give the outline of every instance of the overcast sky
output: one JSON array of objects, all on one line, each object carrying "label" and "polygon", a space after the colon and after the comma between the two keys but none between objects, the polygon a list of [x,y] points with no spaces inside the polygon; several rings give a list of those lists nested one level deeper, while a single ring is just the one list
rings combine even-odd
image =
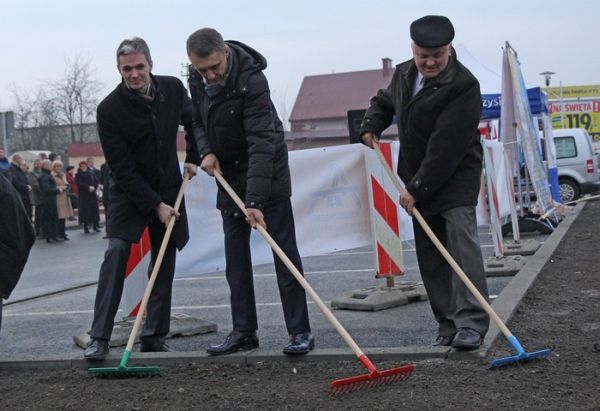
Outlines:
[{"label": "overcast sky", "polygon": [[500,74],[503,43],[508,40],[518,53],[526,83],[531,86],[543,84],[538,73],[548,70],[556,72],[551,85],[583,85],[600,83],[600,0],[545,1],[533,0],[469,1],[465,0],[439,1],[424,0],[356,1],[303,0],[291,2],[286,1],[236,0],[207,2],[178,0],[133,2],[109,0],[91,2],[80,0],[3,0],[0,5],[0,111],[11,109],[13,103],[12,88],[33,92],[45,83],[59,79],[64,69],[65,60],[81,55],[89,59],[97,80],[102,83],[102,98],[120,81],[114,57],[116,47],[122,39],[137,36],[145,38],[149,44],[154,62],[153,73],[180,76],[182,63],[186,63],[185,42],[189,34],[199,28],[208,26],[218,29],[225,38],[239,40],[255,48],[267,58],[269,66],[266,72],[276,104],[290,111],[304,76],[380,68],[382,57],[389,57],[397,64],[410,58],[409,24],[425,14],[441,14],[450,17],[456,29],[455,44],[461,44],[483,64]]}]

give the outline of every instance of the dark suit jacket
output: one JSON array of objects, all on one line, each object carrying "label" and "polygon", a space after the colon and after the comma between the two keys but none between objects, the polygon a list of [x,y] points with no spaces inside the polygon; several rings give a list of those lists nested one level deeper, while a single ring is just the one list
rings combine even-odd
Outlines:
[{"label": "dark suit jacket", "polygon": [[[155,209],[162,202],[173,206],[182,181],[182,177],[177,156],[176,138],[179,126],[183,124],[186,130],[186,162],[199,164],[199,156],[191,130],[192,121],[191,102],[183,85],[177,78],[164,76],[151,76],[156,90],[154,101],[148,102],[130,90],[122,83],[99,104],[97,111],[97,123],[101,144],[111,173],[112,181],[110,192],[111,203],[109,208],[107,229],[108,235],[134,242],[138,241],[145,227],[156,218]],[[178,248],[183,248],[189,238],[185,208],[183,202],[180,209],[181,216],[174,228],[173,237]]]},{"label": "dark suit jacket", "polygon": [[448,65],[440,75],[426,83],[413,98],[412,92],[418,69],[412,59],[397,66],[391,83],[387,89],[380,90],[373,99],[363,121],[361,133],[370,132],[379,135],[390,125],[394,116],[398,119],[398,128],[400,147],[398,173],[417,202],[417,206],[424,215],[433,215],[458,206],[476,205],[481,182],[482,162],[482,150],[478,128],[482,103],[478,80],[457,60],[454,49]]},{"label": "dark suit jacket", "polygon": [[8,298],[16,285],[27,261],[30,250],[35,241],[35,234],[30,220],[17,192],[9,181],[0,172],[0,294],[0,304],[2,298]]}]

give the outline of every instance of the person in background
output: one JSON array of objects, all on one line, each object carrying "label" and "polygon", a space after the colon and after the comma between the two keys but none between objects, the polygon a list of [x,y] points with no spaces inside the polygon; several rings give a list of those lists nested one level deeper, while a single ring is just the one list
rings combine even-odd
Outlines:
[{"label": "person in background", "polygon": [[62,189],[62,190],[56,197],[57,210],[58,220],[57,237],[66,241],[69,239],[66,233],[66,220],[74,215],[68,195],[68,187],[69,187],[63,167],[63,161],[55,160],[52,165],[52,172],[57,188]]},{"label": "person in background", "polygon": [[48,243],[53,243],[58,241],[58,235],[57,230],[58,226],[57,203],[56,196],[65,190],[61,188],[58,188],[52,175],[52,162],[47,159],[42,161],[42,173],[38,180],[42,196],[42,233]]},{"label": "person in background", "polygon": [[41,227],[42,217],[41,213],[42,211],[42,194],[40,188],[39,182],[39,178],[42,173],[41,165],[42,161],[39,157],[34,160],[33,167],[28,176],[28,181],[32,188],[31,195],[32,193],[32,203],[34,207],[34,228],[37,238],[43,238],[42,233]]},{"label": "person in background", "polygon": [[21,166],[24,162],[22,157],[18,154],[14,154],[12,157],[11,168],[10,166],[9,172],[11,175],[11,181],[13,185],[19,194],[25,208],[28,211],[28,215],[31,220],[31,204],[29,194],[32,189],[28,181],[26,173],[22,172]]},{"label": "person in background", "polygon": [[32,223],[33,224],[33,181],[34,179],[37,184],[37,180],[34,175],[31,174],[29,167],[27,163],[23,161],[20,167],[22,172],[23,172],[27,179],[27,183],[32,188],[29,190],[28,197],[29,201],[28,205],[24,205]]},{"label": "person in background", "polygon": [[105,230],[108,231],[106,225],[108,222],[108,213],[110,198],[110,168],[108,162],[104,162],[100,168],[101,174],[101,183],[103,188],[102,191],[102,201],[104,209],[105,219]]},{"label": "person in background", "polygon": [[4,173],[5,177],[8,174],[6,174],[10,168],[10,163],[7,157],[6,156],[5,151],[4,149],[0,147],[0,172],[4,172],[5,174]]},{"label": "person in background", "polygon": [[[220,33],[210,27],[193,32],[187,40],[187,52],[191,63],[188,76],[194,111],[194,133],[202,160],[201,167],[209,176],[220,171],[245,204],[248,219],[219,184],[217,206],[221,211],[225,239],[226,277],[229,285],[233,328],[223,343],[210,345],[206,351],[212,355],[221,355],[259,347],[257,331],[258,326],[255,299],[250,244],[251,228],[260,225],[266,229],[299,271],[303,270],[296,242],[294,219],[291,203],[291,181],[287,151],[282,125],[270,96],[269,85],[263,72],[267,64],[266,59],[254,49],[237,41],[224,41]],[[282,349],[287,355],[304,355],[314,348],[314,338],[311,332],[305,291],[282,261],[273,253],[279,290],[289,342]]]},{"label": "person in background", "polygon": [[86,160],[79,163],[79,168],[75,177],[75,180],[78,186],[79,196],[79,221],[80,225],[83,225],[84,233],[90,233],[90,227],[95,232],[100,232],[99,225],[99,210],[98,201],[96,193],[99,183],[94,173],[89,170]]},{"label": "person in background", "polygon": [[0,172],[0,245],[0,288],[0,329],[2,321],[2,300],[9,298],[19,279],[26,263],[31,249],[35,241],[35,234],[29,218],[18,194],[11,183]]},{"label": "person in background", "polygon": [[78,209],[78,187],[75,180],[75,166],[69,165],[66,169],[66,178],[69,185],[69,195],[73,211]]},{"label": "person in background", "polygon": [[88,169],[94,174],[100,185],[102,185],[102,175],[101,170],[95,167],[95,161],[94,157],[88,157],[86,160],[87,166],[88,164]]},{"label": "person in background", "polygon": [[[489,296],[477,230],[476,209],[482,174],[482,149],[478,127],[480,119],[482,103],[479,84],[471,72],[458,61],[452,42],[455,32],[451,21],[445,16],[425,16],[413,22],[410,27],[413,58],[397,66],[391,84],[373,97],[363,120],[360,133],[363,143],[371,148],[385,129],[396,119],[400,145],[397,171],[407,190],[400,197],[400,204],[411,216],[416,206],[432,230],[483,296]],[[419,268],[438,327],[437,346],[451,346],[458,349],[471,350],[479,348],[489,327],[489,316],[475,297],[463,283],[434,245],[418,222],[412,219]]]}]

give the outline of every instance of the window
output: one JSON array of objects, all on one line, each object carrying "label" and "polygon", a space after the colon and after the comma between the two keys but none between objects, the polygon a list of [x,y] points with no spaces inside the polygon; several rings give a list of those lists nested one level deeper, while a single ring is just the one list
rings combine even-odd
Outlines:
[{"label": "window", "polygon": [[555,137],[554,141],[556,149],[557,159],[572,158],[577,157],[577,149],[574,137],[570,136],[565,137]]}]

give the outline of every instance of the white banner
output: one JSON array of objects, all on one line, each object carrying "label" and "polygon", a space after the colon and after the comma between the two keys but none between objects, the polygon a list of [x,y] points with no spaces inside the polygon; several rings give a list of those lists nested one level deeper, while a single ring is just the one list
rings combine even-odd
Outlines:
[{"label": "white banner", "polygon": [[[300,255],[304,257],[329,253],[373,244],[371,232],[367,182],[365,175],[364,152],[367,148],[361,144],[337,146],[294,151],[288,152],[292,181],[292,204],[295,218],[297,239]],[[189,222],[190,240],[186,247],[177,255],[176,277],[187,277],[224,270],[225,264],[221,213],[216,208],[216,182],[202,171],[188,183],[186,194],[186,206]],[[252,259],[254,265],[272,262],[273,258],[270,248],[257,232],[253,232],[251,237]],[[412,220],[402,208],[400,212],[400,237],[404,241],[413,239]],[[397,162],[398,142],[392,145],[392,158]],[[482,212],[478,206],[478,215]]]},{"label": "white banner", "polygon": [[[372,239],[370,230],[367,188],[365,181],[364,146],[359,144],[294,151],[288,153],[292,179],[292,203],[296,226],[297,241],[301,256],[319,255],[335,251],[371,245]],[[190,242],[177,257],[176,277],[185,277],[224,270],[225,264],[221,214],[216,208],[216,184],[213,178],[202,172],[191,180],[186,191],[186,202],[190,231]],[[253,231],[251,241],[253,265],[274,261],[271,250],[258,233]]]}]

